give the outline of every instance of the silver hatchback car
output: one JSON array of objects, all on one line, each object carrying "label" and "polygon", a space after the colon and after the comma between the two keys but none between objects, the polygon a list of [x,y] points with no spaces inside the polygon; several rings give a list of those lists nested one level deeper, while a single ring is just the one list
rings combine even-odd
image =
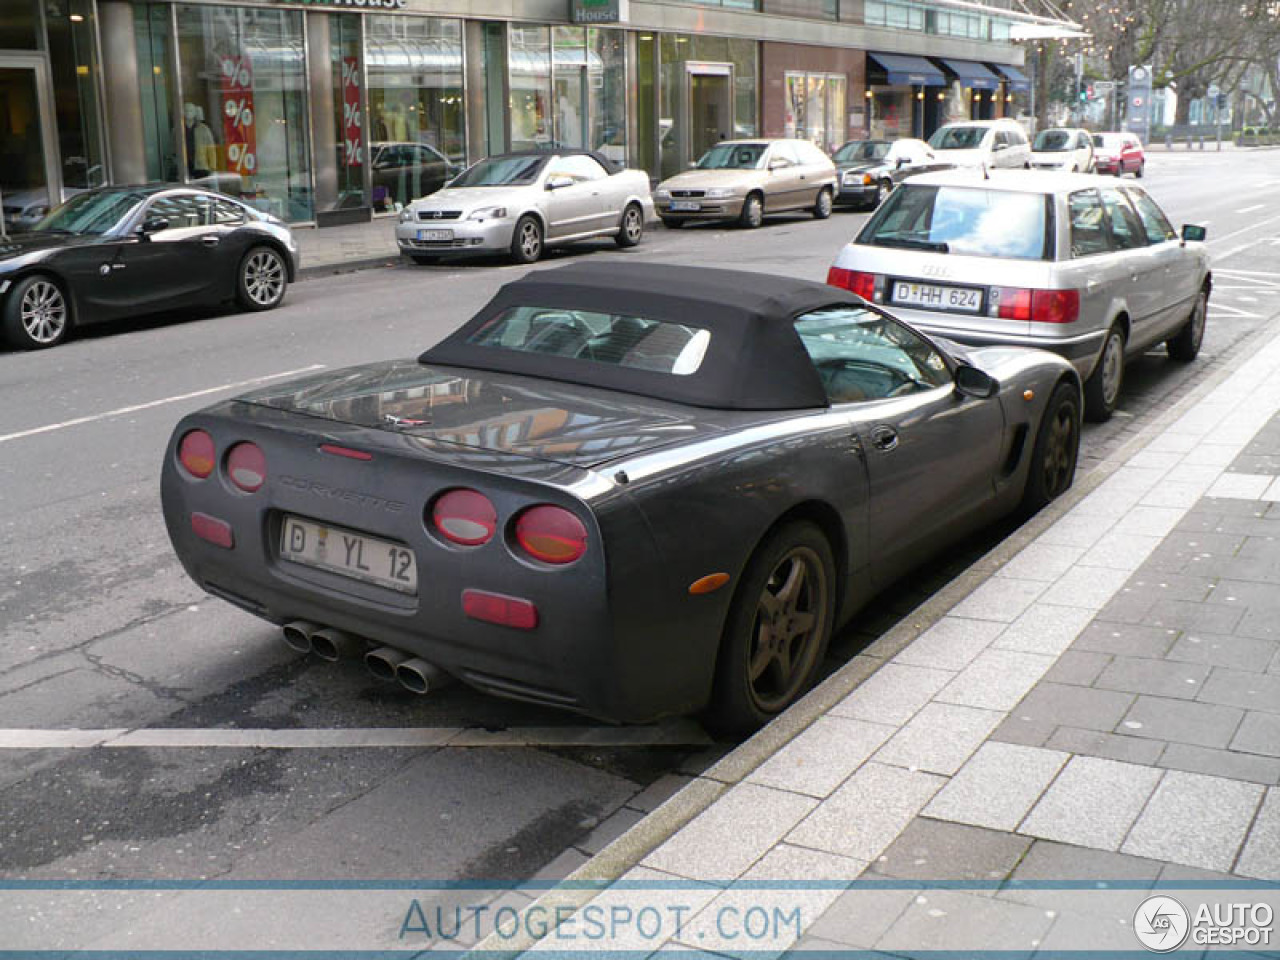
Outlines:
[{"label": "silver hatchback car", "polygon": [[1197,355],[1203,336],[1212,280],[1203,226],[1184,225],[1179,236],[1155,202],[1140,188],[1081,174],[959,170],[916,177],[900,185],[837,257],[827,281],[887,307],[918,329],[964,344],[1033,346],[1051,350],[1070,360],[1085,380],[1086,417],[1099,422],[1110,418],[1120,395],[1125,361],[1164,341],[1171,359],[1188,363]]}]

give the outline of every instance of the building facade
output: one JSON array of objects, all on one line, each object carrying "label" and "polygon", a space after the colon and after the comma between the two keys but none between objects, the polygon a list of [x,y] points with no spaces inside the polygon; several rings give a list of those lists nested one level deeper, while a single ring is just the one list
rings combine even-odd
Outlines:
[{"label": "building facade", "polygon": [[683,169],[720,138],[752,136],[802,136],[829,150],[857,137],[925,136],[948,120],[1017,115],[1030,87],[1021,71],[1022,49],[1009,38],[1020,22],[1040,19],[1005,7],[962,0],[472,0],[263,0],[239,3],[182,0],[4,0],[0,14],[0,199],[9,220],[94,185],[164,180],[211,185],[294,223],[332,224],[393,212],[483,156],[509,150],[587,147],[660,178]]}]

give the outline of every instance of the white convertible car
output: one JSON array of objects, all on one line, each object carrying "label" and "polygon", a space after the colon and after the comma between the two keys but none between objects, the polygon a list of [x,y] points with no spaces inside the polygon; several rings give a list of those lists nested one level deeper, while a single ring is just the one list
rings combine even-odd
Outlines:
[{"label": "white convertible car", "polygon": [[488,158],[471,166],[442,189],[409,205],[401,212],[396,230],[400,251],[419,264],[433,263],[443,256],[507,252],[515,263],[537,262],[546,248],[593,237],[612,236],[621,248],[639,244],[646,223],[655,218],[648,177],[643,171],[619,168],[600,154],[584,151],[562,150],[513,153]]}]

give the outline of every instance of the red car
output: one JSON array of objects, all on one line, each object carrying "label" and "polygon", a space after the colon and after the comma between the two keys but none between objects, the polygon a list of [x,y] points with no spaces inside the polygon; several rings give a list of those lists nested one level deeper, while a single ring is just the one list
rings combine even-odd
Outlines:
[{"label": "red car", "polygon": [[1100,174],[1113,174],[1119,177],[1126,173],[1132,173],[1139,178],[1143,177],[1145,164],[1145,155],[1141,141],[1135,134],[1126,132],[1107,132],[1093,135],[1095,162],[1095,171]]}]

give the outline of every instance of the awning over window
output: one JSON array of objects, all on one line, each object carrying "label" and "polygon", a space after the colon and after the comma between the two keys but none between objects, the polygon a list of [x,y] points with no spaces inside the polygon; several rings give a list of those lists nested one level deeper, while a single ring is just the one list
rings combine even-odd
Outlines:
[{"label": "awning over window", "polygon": [[1010,89],[1017,92],[1028,92],[1031,88],[1031,80],[1018,68],[1013,66],[1001,64],[995,64],[996,70],[1005,77],[1009,84]]},{"label": "awning over window", "polygon": [[915,56],[874,52],[869,52],[868,56],[876,62],[887,74],[887,81],[890,85],[945,86],[947,81],[941,71],[924,58]]},{"label": "awning over window", "polygon": [[969,61],[939,58],[944,65],[960,80],[963,86],[981,90],[995,90],[999,84],[999,77],[981,64]]}]

